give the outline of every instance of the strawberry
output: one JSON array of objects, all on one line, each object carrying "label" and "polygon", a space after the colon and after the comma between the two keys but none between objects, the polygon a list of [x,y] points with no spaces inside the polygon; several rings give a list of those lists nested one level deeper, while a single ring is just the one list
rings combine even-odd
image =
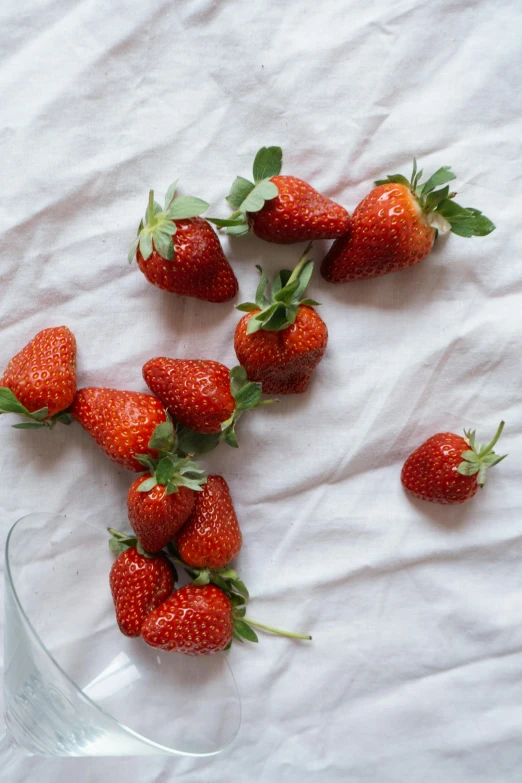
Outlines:
[{"label": "strawberry", "polygon": [[172,594],[174,587],[174,571],[164,554],[152,557],[140,553],[137,548],[123,541],[131,542],[133,539],[115,538],[111,539],[111,550],[120,554],[110,570],[110,584],[118,625],[124,636],[135,637],[140,635],[141,627],[147,616]]},{"label": "strawberry", "polygon": [[132,471],[143,471],[142,465],[135,459],[135,455],[147,451],[147,446],[157,425],[166,421],[166,414],[161,402],[151,395],[142,393],[104,388],[83,388],[78,391],[70,411],[72,416],[90,434],[113,461]]},{"label": "strawberry", "polygon": [[136,239],[131,246],[128,257],[130,264],[136,255],[138,266],[150,283],[166,291],[183,296],[188,296],[216,303],[228,301],[236,295],[238,288],[237,280],[224,254],[217,236],[207,221],[198,216],[208,208],[208,204],[200,199],[189,197],[175,197],[176,182],[167,191],[164,209],[155,201],[153,190],[149,194],[149,201],[145,216],[145,221],[141,221]]},{"label": "strawberry", "polygon": [[238,555],[242,545],[242,537],[227,482],[220,476],[210,475],[201,491],[196,498],[194,508],[189,518],[178,533],[175,540],[177,549],[184,563],[197,568],[223,568]]},{"label": "strawberry", "polygon": [[404,487],[419,499],[444,504],[464,503],[475,495],[479,487],[484,487],[487,470],[500,462],[506,455],[498,457],[493,451],[505,425],[502,421],[494,438],[489,444],[483,447],[477,444],[475,431],[465,433],[466,438],[452,433],[439,433],[431,437],[409,456],[402,469],[401,480]]},{"label": "strawberry", "polygon": [[143,549],[149,552],[157,552],[168,544],[188,518],[194,507],[196,492],[201,492],[201,485],[205,483],[206,476],[199,466],[188,457],[178,457],[175,452],[176,438],[172,423],[169,421],[157,427],[149,444],[150,448],[159,449],[159,459],[154,459],[149,455],[137,455],[136,459],[149,470],[147,474],[136,479],[130,487],[127,499],[128,516],[132,527]]},{"label": "strawberry", "polygon": [[265,393],[274,394],[302,393],[306,390],[312,372],[320,361],[326,349],[328,334],[326,325],[311,305],[319,304],[311,299],[300,299],[312,274],[313,262],[308,261],[309,246],[293,272],[284,269],[272,283],[270,299],[266,297],[267,277],[260,268],[261,280],[257,290],[255,303],[249,302],[239,305],[237,309],[248,312],[239,322],[235,331],[235,348],[238,361],[245,369],[249,380],[260,382]]},{"label": "strawberry", "polygon": [[464,237],[488,235],[496,226],[477,209],[461,207],[452,200],[457,193],[450,193],[447,183],[456,178],[448,166],[442,167],[423,184],[418,184],[423,171],[418,172],[415,159],[411,182],[401,175],[394,175],[376,182],[377,187],[370,192],[357,207],[352,217],[351,232],[344,237],[336,240],[322,262],[321,274],[329,282],[340,283],[377,277],[414,266],[428,256],[438,233],[450,231]]},{"label": "strawberry", "polygon": [[237,210],[228,220],[209,219],[218,226],[226,228],[229,235],[244,235],[251,230],[259,237],[267,241],[284,244],[321,239],[335,239],[346,234],[350,226],[350,214],[341,206],[319,193],[307,183],[293,176],[280,175],[282,164],[282,151],[280,147],[263,147],[256,155],[253,166],[254,183],[241,177],[236,177],[226,201]]},{"label": "strawberry", "polygon": [[164,603],[149,614],[141,628],[141,635],[145,642],[155,648],[182,653],[191,656],[216,653],[229,647],[233,639],[257,642],[258,638],[250,625],[254,625],[280,635],[309,640],[310,636],[280,631],[244,618],[245,608],[235,603],[218,587],[209,584],[201,587],[188,585],[174,592]]},{"label": "strawberry", "polygon": [[76,391],[76,340],[71,331],[65,326],[43,329],[18,353],[11,359],[0,381],[0,414],[10,412],[18,413],[29,420],[13,426],[26,429],[46,427],[51,428],[58,421],[69,425],[71,418],[64,410],[72,404]]},{"label": "strawberry", "polygon": [[[236,367],[231,370],[221,363],[210,360],[190,360],[159,357],[150,360],[143,366],[143,376],[149,388],[163,403],[171,415],[184,426],[199,433],[210,434],[222,433],[223,440],[232,446],[238,446],[235,430],[235,426],[243,411],[269,402],[260,402],[261,384],[249,382],[243,367]],[[218,444],[216,440],[208,443],[209,447]],[[200,454],[202,448],[195,448]]]}]

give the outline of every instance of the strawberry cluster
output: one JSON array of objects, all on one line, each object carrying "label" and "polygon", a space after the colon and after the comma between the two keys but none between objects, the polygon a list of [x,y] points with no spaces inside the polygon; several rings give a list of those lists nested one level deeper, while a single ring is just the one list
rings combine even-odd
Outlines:
[{"label": "strawberry cluster", "polygon": [[[228,648],[233,639],[258,641],[253,626],[291,637],[310,640],[309,636],[279,631],[246,618],[247,589],[231,564],[242,548],[242,535],[227,482],[221,475],[207,475],[196,459],[223,443],[238,448],[236,424],[245,411],[274,402],[261,394],[303,394],[327,347],[328,328],[315,309],[318,303],[304,294],[315,267],[310,259],[312,240],[335,239],[320,268],[325,280],[336,283],[372,278],[414,266],[429,254],[438,233],[450,230],[463,237],[488,235],[495,227],[479,210],[457,206],[447,184],[455,178],[449,167],[442,167],[423,184],[415,162],[411,181],[397,174],[380,181],[350,216],[347,210],[296,177],[281,175],[282,153],[278,146],[260,149],[253,164],[253,181],[237,176],[227,200],[235,212],[228,218],[208,218],[232,237],[252,232],[263,240],[284,244],[305,241],[310,242],[293,271],[283,269],[270,284],[262,268],[254,300],[237,306],[243,314],[233,336],[238,365],[231,370],[215,360],[153,357],[143,366],[143,377],[152,394],[108,388],[76,388],[76,339],[67,327],[48,328],[37,334],[9,363],[0,382],[0,413],[17,413],[24,419],[15,427],[37,429],[77,421],[115,464],[141,474],[131,483],[127,498],[128,517],[134,536],[111,529],[110,549],[118,556],[109,575],[118,626],[126,636],[141,636],[150,646],[191,655],[208,654]],[[161,207],[150,190],[147,209],[129,253],[150,283],[172,293],[218,303],[234,298],[238,289],[236,277],[209,222],[201,217],[209,204],[194,197],[176,197],[176,183],[172,184]],[[487,470],[502,460],[493,451],[504,423],[487,446],[477,445],[475,433],[433,435],[405,461],[401,477],[404,487],[419,498],[438,503],[461,503],[471,498],[484,483]],[[176,589],[180,565],[192,582]]]}]

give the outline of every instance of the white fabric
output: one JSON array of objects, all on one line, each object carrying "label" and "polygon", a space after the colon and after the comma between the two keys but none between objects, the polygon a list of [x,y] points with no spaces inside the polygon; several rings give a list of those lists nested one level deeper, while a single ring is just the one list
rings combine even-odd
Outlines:
[{"label": "white fabric", "polygon": [[[378,176],[409,171],[414,153],[427,172],[451,163],[462,204],[482,209],[499,227],[484,240],[445,236],[419,268],[357,285],[329,286],[315,273],[310,289],[331,332],[328,351],[307,394],[251,414],[239,424],[240,452],[222,446],[204,464],[224,474],[231,487],[246,541],[237,566],[252,591],[251,614],[262,621],[313,632],[309,646],[263,636],[260,645],[233,649],[229,655],[242,694],[244,717],[240,736],[226,753],[210,760],[164,759],[28,760],[14,783],[38,776],[39,782],[101,783],[116,776],[146,783],[223,780],[290,783],[299,781],[503,783],[520,780],[522,725],[522,610],[519,458],[522,445],[520,335],[521,258],[520,211],[520,41],[522,17],[517,0],[357,2],[136,1],[3,0],[0,11],[3,195],[0,216],[2,264],[0,364],[41,328],[64,323],[74,330],[79,344],[79,383],[145,390],[140,366],[153,355],[211,358],[234,364],[232,333],[239,316],[233,307],[177,298],[152,287],[125,259],[151,186],[160,194],[178,176],[182,192],[208,199],[213,215],[229,214],[224,198],[236,173],[248,176],[255,151],[265,143],[283,146],[284,172],[302,177],[352,210]],[[81,429],[57,427],[52,433],[16,432],[2,417],[1,536],[19,516],[40,508],[122,524],[130,475],[110,463]],[[510,453],[479,497],[462,508],[438,507],[408,499],[398,481],[402,462],[416,445],[436,431],[474,425],[486,439],[504,416],[507,424],[499,451]],[[271,272],[295,264],[302,247],[277,247],[250,237],[222,243],[239,279],[241,301],[252,296],[259,262]],[[319,262],[329,243],[317,242],[314,253]]]}]

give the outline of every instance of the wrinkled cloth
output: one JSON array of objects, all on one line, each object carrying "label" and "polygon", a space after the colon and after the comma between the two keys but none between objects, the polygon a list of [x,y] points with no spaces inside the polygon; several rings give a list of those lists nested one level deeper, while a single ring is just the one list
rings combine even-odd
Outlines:
[{"label": "wrinkled cloth", "polygon": [[[483,210],[498,226],[487,238],[440,237],[431,256],[415,269],[354,285],[330,286],[315,271],[309,290],[329,328],[330,342],[307,393],[245,415],[238,427],[240,451],[223,446],[203,460],[209,471],[222,473],[229,483],[245,540],[236,566],[252,592],[250,615],[263,622],[313,633],[309,644],[262,636],[259,645],[234,646],[229,657],[242,695],[243,725],[232,747],[216,758],[28,759],[10,783],[21,783],[37,774],[40,783],[72,778],[78,783],[100,783],[115,776],[153,783],[229,780],[265,782],[438,783],[507,783],[519,781],[522,758],[522,558],[520,458],[522,443],[520,160],[522,93],[520,80],[522,11],[516,0],[355,2],[260,2],[193,0],[155,3],[48,0],[6,1],[0,8],[3,184],[0,217],[2,265],[0,366],[41,328],[65,323],[78,337],[78,384],[145,390],[140,367],[152,356],[210,358],[234,365],[233,332],[239,316],[231,304],[215,305],[170,295],[152,287],[126,257],[152,186],[160,197],[178,176],[181,193],[207,199],[214,217],[230,214],[224,198],[236,174],[249,177],[255,152],[263,145],[282,145],[284,172],[304,179],[352,211],[377,178],[399,172],[409,175],[413,154],[428,174],[443,165],[453,165],[460,203]],[[2,445],[1,536],[19,516],[42,509],[123,526],[127,488],[134,476],[110,463],[79,426],[37,432],[12,430],[7,415],[0,420]],[[475,499],[462,507],[439,507],[406,497],[399,480],[402,462],[421,441],[438,431],[477,427],[480,439],[491,438],[501,418],[507,423],[498,453],[510,453]],[[253,298],[260,263],[271,273],[294,266],[305,245],[279,247],[251,237],[221,239],[240,283],[238,302]],[[330,243],[316,242],[313,253],[319,263]]]}]

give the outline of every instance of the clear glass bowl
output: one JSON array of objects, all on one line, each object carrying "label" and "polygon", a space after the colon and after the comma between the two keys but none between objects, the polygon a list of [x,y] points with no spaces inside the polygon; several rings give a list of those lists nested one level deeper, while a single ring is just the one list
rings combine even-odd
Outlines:
[{"label": "clear glass bowl", "polygon": [[9,532],[5,555],[5,667],[4,680],[6,735],[0,741],[0,768],[3,773],[19,753],[61,756],[208,755],[218,753],[234,739],[240,727],[240,698],[225,654],[194,658],[154,650],[138,639],[128,639],[118,631],[109,586],[109,573],[114,557],[109,551],[107,528],[48,513],[33,513],[19,520]]}]

